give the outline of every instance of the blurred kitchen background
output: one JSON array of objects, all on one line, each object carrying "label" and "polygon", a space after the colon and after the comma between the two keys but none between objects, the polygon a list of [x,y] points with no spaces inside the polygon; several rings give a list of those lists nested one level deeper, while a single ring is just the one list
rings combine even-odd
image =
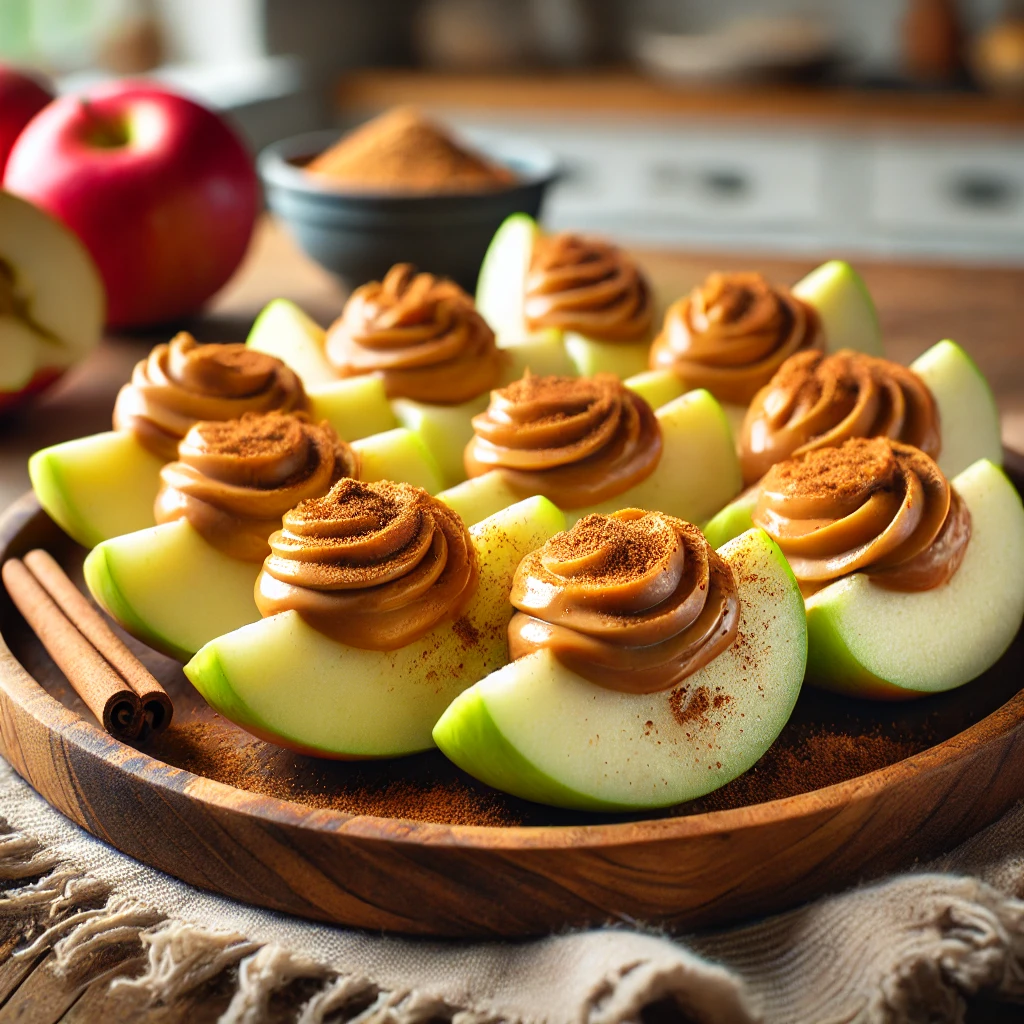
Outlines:
[{"label": "blurred kitchen background", "polygon": [[718,250],[765,250],[1024,264],[1024,3],[1015,0],[330,0],[0,0],[0,58],[40,66],[65,90],[117,73],[160,77],[230,113],[255,148],[300,130],[352,124],[397,102],[412,102],[458,126],[530,136],[557,151],[565,170],[545,213],[550,225],[600,231],[630,243]]}]

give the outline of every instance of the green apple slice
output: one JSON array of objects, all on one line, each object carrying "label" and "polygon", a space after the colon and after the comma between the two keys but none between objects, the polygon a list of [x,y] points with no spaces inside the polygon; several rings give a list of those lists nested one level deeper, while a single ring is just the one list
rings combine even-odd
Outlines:
[{"label": "green apple slice", "polygon": [[611,373],[622,379],[647,371],[650,345],[646,343],[604,341],[587,337],[576,332],[566,330],[564,344],[578,376],[591,376],[600,372]]},{"label": "green apple slice", "polygon": [[661,369],[659,370],[645,370],[623,380],[624,385],[643,398],[653,409],[657,409],[685,393],[686,387],[680,378],[671,370]]},{"label": "green apple slice", "polygon": [[879,699],[905,699],[953,689],[974,679],[993,665],[1010,645],[1024,619],[1024,508],[1014,487],[997,465],[981,459],[951,481],[971,512],[971,536],[963,562],[949,582],[928,591],[910,593],[887,590],[873,583],[868,576],[858,572],[826,587],[807,600],[808,634],[808,681],[828,690]]},{"label": "green apple slice", "polygon": [[431,729],[452,698],[507,660],[506,629],[513,610],[507,598],[519,560],[564,527],[563,515],[546,499],[532,498],[509,508],[472,529],[471,536],[479,558],[480,574],[476,591],[459,624],[441,624],[420,640],[393,652],[368,651],[343,645],[318,633],[292,611],[273,616],[211,641],[185,668],[185,673],[211,706],[249,731],[279,744],[323,756],[342,758],[375,758],[404,755],[432,747]]},{"label": "green apple slice", "polygon": [[298,375],[308,390],[337,380],[337,374],[325,357],[325,330],[292,301],[284,299],[275,299],[265,306],[256,319],[245,342],[249,347],[280,359]]},{"label": "green apple slice", "polygon": [[155,649],[184,662],[212,638],[260,618],[253,595],[261,563],[244,562],[225,555],[202,538],[184,518],[104,541],[92,550],[84,562],[85,580],[94,598],[127,632]]},{"label": "green apple slice", "polygon": [[534,219],[525,213],[516,213],[508,217],[497,230],[488,248],[480,269],[476,294],[476,308],[499,338],[525,339],[530,335],[524,319],[523,304],[525,285],[535,243],[540,234],[540,228]]},{"label": "green apple slice", "polygon": [[490,395],[486,393],[467,402],[456,405],[439,405],[402,398],[393,400],[392,407],[397,418],[403,426],[418,433],[436,460],[446,487],[450,487],[467,478],[463,462],[463,451],[473,436],[472,417],[486,409]]},{"label": "green apple slice", "polygon": [[[986,459],[998,465],[1003,461],[998,408],[988,383],[970,356],[954,341],[944,340],[930,348],[911,364],[911,368],[920,376],[935,398],[939,410],[940,450],[937,464],[947,478],[951,479],[980,459]],[[757,488],[752,488],[720,511],[706,524],[704,531],[712,545],[717,547],[753,526],[750,516],[757,501]]]},{"label": "green apple slice", "polygon": [[[741,476],[729,425],[718,402],[705,389],[696,389],[675,399],[655,411],[662,431],[663,452],[657,467],[649,477],[614,498],[596,505],[564,511],[570,525],[589,513],[607,513],[630,507],[661,511],[691,522],[702,522],[741,488]],[[492,471],[441,492],[437,495],[471,524],[507,505],[516,497],[503,479],[500,471]]]},{"label": "green apple slice", "polygon": [[392,480],[412,484],[434,494],[443,487],[441,472],[434,457],[418,433],[400,427],[351,442],[352,448],[359,456],[360,462],[359,478],[365,481]]},{"label": "green apple slice", "polygon": [[371,374],[331,381],[308,389],[307,394],[310,400],[310,414],[315,422],[327,420],[343,440],[351,441],[393,429],[399,424],[386,395],[383,379],[379,375]]},{"label": "green apple slice", "polygon": [[521,379],[528,370],[536,376],[576,376],[576,370],[564,344],[562,332],[552,327],[526,336],[511,338],[507,336],[499,343],[506,356],[507,361],[502,378],[502,385]]},{"label": "green apple slice", "polygon": [[993,394],[983,374],[968,354],[952,340],[942,340],[913,361],[910,368],[919,375],[932,393],[938,406],[941,443],[938,464],[947,478],[952,478],[980,459],[985,458],[996,464],[1002,464],[1002,449],[999,411]]},{"label": "green apple slice", "polygon": [[[646,695],[620,693],[593,684],[562,666],[549,651],[540,651],[501,668],[457,697],[434,727],[434,741],[456,765],[494,788],[537,802],[587,810],[624,810],[668,806],[702,796],[748,770],[774,742],[795,707],[804,674],[807,646],[806,626],[801,593],[783,556],[766,534],[759,530],[746,533],[720,551],[733,567],[738,581],[741,612],[738,641],[674,690]],[[707,706],[703,714],[684,713],[696,700]]]},{"label": "green apple slice", "polygon": [[793,294],[813,307],[818,315],[824,332],[827,351],[833,352],[843,349],[851,349],[879,356],[885,355],[876,308],[866,285],[861,277],[847,262],[832,259],[812,271],[791,289]]},{"label": "green apple slice", "polygon": [[28,461],[29,475],[36,495],[45,511],[70,536],[84,547],[92,547],[106,539],[154,525],[153,506],[159,486],[159,475],[163,461],[143,447],[129,431],[111,431],[74,439],[35,452]]}]

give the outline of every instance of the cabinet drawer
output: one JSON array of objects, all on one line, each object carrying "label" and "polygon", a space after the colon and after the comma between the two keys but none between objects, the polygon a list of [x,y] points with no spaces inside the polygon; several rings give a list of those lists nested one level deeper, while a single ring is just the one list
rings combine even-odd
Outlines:
[{"label": "cabinet drawer", "polygon": [[871,182],[871,218],[880,227],[995,235],[1020,234],[1024,228],[1024,143],[982,143],[965,138],[911,142],[879,142],[873,146]]},{"label": "cabinet drawer", "polygon": [[713,133],[639,139],[634,150],[634,207],[639,211],[669,215],[695,222],[742,224],[754,226],[788,225],[811,222],[820,215],[822,154],[816,141],[805,138],[740,137]]}]

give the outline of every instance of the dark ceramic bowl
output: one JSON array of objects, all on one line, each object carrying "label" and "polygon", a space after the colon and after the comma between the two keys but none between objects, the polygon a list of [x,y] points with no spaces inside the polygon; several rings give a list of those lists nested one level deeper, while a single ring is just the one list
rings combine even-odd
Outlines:
[{"label": "dark ceramic bowl", "polygon": [[290,137],[265,148],[259,156],[258,165],[269,207],[308,255],[353,286],[381,278],[394,263],[408,262],[425,271],[451,277],[472,293],[486,248],[504,218],[519,211],[538,217],[546,191],[558,174],[556,157],[542,148],[518,139],[466,132],[465,137],[475,148],[516,173],[517,183],[496,191],[437,195],[358,192],[336,188],[303,171],[304,164],[338,140],[339,132],[330,130]]}]

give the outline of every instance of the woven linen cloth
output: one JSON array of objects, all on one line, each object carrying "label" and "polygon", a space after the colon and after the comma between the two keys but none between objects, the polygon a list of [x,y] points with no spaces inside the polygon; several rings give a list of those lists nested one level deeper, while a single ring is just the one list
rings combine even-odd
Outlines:
[{"label": "woven linen cloth", "polygon": [[174,1006],[194,1006],[198,994],[219,977],[230,986],[217,1019],[232,1024],[254,1024],[265,1019],[368,1024],[543,1024],[630,1024],[677,1007],[667,1018],[718,1024],[955,1021],[963,1015],[964,994],[986,992],[1003,999],[1024,1002],[1024,832],[1024,803],[954,852],[917,871],[829,898],[759,922],[716,933],[672,937],[652,930],[600,929],[517,943],[465,943],[406,939],[309,923],[207,894],[138,863],[92,837],[53,810],[0,759],[0,940],[25,964],[48,953],[52,978],[103,987],[104,1020],[175,1021]]}]

